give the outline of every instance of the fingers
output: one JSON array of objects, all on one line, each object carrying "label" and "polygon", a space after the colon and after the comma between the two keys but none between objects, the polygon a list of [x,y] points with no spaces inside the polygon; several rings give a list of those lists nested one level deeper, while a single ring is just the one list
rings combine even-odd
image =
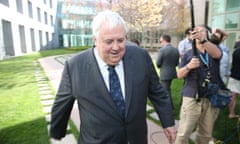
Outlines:
[{"label": "fingers", "polygon": [[188,65],[188,67],[192,69],[196,68],[200,66],[200,62],[199,58],[192,58]]},{"label": "fingers", "polygon": [[164,132],[169,142],[169,144],[173,144],[175,142],[176,138],[176,131],[175,127],[169,127],[165,129],[164,128]]},{"label": "fingers", "polygon": [[198,29],[194,30],[191,34],[192,41],[194,39],[197,39],[201,41],[202,40],[206,39],[206,31],[204,30],[203,30]]}]

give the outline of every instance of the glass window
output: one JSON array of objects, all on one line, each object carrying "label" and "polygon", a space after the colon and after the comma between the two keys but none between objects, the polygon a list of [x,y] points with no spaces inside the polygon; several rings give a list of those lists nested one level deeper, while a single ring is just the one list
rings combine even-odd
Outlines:
[{"label": "glass window", "polygon": [[224,15],[219,15],[217,16],[212,16],[211,24],[212,22],[211,27],[214,28],[220,28],[224,29],[224,23],[225,23],[224,19]]},{"label": "glass window", "polygon": [[11,22],[4,20],[2,20],[2,29],[3,39],[1,39],[3,43],[6,54],[6,56],[15,56],[15,52],[13,42],[13,37],[12,26]]},{"label": "glass window", "polygon": [[35,37],[34,30],[33,28],[30,29],[31,43],[32,51],[36,51],[35,41]]},{"label": "glass window", "polygon": [[48,19],[47,12],[44,12],[45,24],[48,24]]},{"label": "glass window", "polygon": [[234,13],[232,14],[228,14],[226,15],[226,19],[225,28],[227,29],[234,28],[238,28],[239,21],[240,21],[239,17],[240,17],[239,13]]},{"label": "glass window", "polygon": [[45,33],[46,39],[46,43],[48,46],[49,40],[49,36],[48,32]]},{"label": "glass window", "polygon": [[43,31],[39,30],[39,38],[40,50],[44,49],[43,48],[43,43],[42,32]]},{"label": "glass window", "polygon": [[53,26],[53,16],[51,14],[50,18],[51,22],[51,26]]},{"label": "glass window", "polygon": [[23,13],[22,0],[16,0],[17,11],[20,13]]},{"label": "glass window", "polygon": [[240,0],[227,0],[226,7],[227,11],[238,10],[239,10],[240,6]]},{"label": "glass window", "polygon": [[28,3],[28,9],[29,17],[32,18],[33,18],[32,4],[29,0]]},{"label": "glass window", "polygon": [[5,6],[9,6],[9,1],[7,0],[0,0],[0,3],[4,4]]},{"label": "glass window", "polygon": [[49,0],[49,3],[51,9],[52,7],[52,0]]},{"label": "glass window", "polygon": [[27,52],[26,45],[25,31],[25,29],[23,25],[19,25],[20,42],[21,50],[22,53],[26,53]]},{"label": "glass window", "polygon": [[[232,53],[234,48],[233,49],[236,38],[236,33],[228,33],[228,36],[226,40],[226,44],[229,49],[230,49],[230,53]],[[231,59],[230,58],[230,60],[231,60]]]},{"label": "glass window", "polygon": [[225,7],[224,3],[226,3],[224,1],[226,0],[220,0],[222,1],[218,0],[213,0],[212,5],[212,12],[213,14],[224,13]]},{"label": "glass window", "polygon": [[38,20],[40,23],[41,21],[41,11],[39,7],[37,7]]}]

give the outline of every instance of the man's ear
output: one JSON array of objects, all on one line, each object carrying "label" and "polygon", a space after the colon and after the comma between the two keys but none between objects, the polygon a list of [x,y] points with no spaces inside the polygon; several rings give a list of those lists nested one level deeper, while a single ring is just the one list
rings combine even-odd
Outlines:
[{"label": "man's ear", "polygon": [[96,45],[96,42],[97,40],[95,35],[93,38],[94,45]]}]

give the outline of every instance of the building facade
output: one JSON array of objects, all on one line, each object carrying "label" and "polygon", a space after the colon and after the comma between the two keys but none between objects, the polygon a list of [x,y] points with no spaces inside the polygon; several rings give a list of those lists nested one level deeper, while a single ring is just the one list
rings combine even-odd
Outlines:
[{"label": "building facade", "polygon": [[96,13],[96,7],[94,2],[90,1],[78,1],[70,0],[68,1],[63,1],[59,2],[59,6],[58,7],[59,11],[58,16],[58,21],[59,27],[58,25],[59,35],[59,40],[60,46],[65,47],[88,46],[93,45],[92,35],[91,28],[91,24],[93,17]]},{"label": "building facade", "polygon": [[224,42],[225,45],[229,48],[231,53],[233,52],[233,48],[234,44],[237,40],[238,36],[240,36],[240,0],[220,0],[222,1],[216,0],[210,0],[209,3],[209,25],[213,28],[220,28],[224,30],[228,33],[228,37]]},{"label": "building facade", "polygon": [[59,0],[58,11],[58,23],[59,39],[59,43],[61,47],[67,47],[88,46],[92,46],[94,42],[93,43],[93,38],[91,26],[93,18],[96,14],[98,10],[99,11],[106,9],[109,9],[109,5],[107,2],[94,0],[61,0],[60,2]]},{"label": "building facade", "polygon": [[[0,16],[0,60],[8,57],[15,56],[38,51],[60,47],[93,46],[93,40],[91,28],[91,23],[94,15],[99,11],[111,8],[111,3],[109,4],[107,0],[32,0],[0,0],[0,7],[1,11]],[[229,35],[227,39],[224,43],[230,50],[232,53],[234,44],[240,34],[240,0],[205,0],[201,1],[197,0],[193,0],[194,7],[195,23],[196,25],[201,24],[206,24],[213,28],[220,28],[226,31]],[[154,42],[147,39],[143,42],[143,33],[133,32],[130,29],[129,34],[129,38],[135,38],[141,41],[143,47],[159,47],[159,43],[158,40],[160,36],[157,30],[151,34],[154,35]],[[190,11],[190,5],[188,0],[181,1],[185,11]],[[179,38],[174,38],[173,44],[177,46]],[[189,15],[184,15],[183,18],[189,18]]]},{"label": "building facade", "polygon": [[58,35],[55,23],[57,12],[57,0],[0,0],[0,7],[1,11],[0,16],[0,60],[9,57],[22,55],[28,53],[35,52],[41,50],[54,48],[59,46],[58,43]]}]

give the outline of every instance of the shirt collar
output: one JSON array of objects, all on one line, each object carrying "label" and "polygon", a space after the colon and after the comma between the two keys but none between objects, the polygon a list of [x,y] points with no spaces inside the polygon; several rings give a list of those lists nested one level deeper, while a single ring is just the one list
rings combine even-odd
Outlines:
[{"label": "shirt collar", "polygon": [[[100,69],[105,68],[109,67],[108,66],[108,64],[104,62],[100,56],[99,55],[95,46],[94,50],[94,54],[95,56]],[[123,63],[121,59],[120,62],[114,67],[118,67],[123,65]]]}]

